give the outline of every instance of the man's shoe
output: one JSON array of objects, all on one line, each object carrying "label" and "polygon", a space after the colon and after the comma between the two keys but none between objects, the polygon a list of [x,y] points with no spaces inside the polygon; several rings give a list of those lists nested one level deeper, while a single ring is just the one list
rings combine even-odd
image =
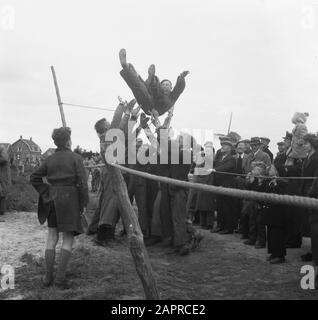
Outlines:
[{"label": "man's shoe", "polygon": [[286,243],[285,248],[292,249],[301,248],[301,244],[287,244]]},{"label": "man's shoe", "polygon": [[94,239],[93,240],[94,244],[98,245],[96,246],[108,247],[109,243],[109,240],[99,240],[96,238]]},{"label": "man's shoe", "polygon": [[255,241],[247,240],[243,242],[245,245],[249,245],[254,246],[255,245]]},{"label": "man's shoe", "polygon": [[225,235],[229,234],[233,234],[233,231],[229,230],[222,230],[224,231],[220,231],[219,234]]},{"label": "man's shoe", "polygon": [[261,249],[266,248],[266,245],[261,243],[256,243],[255,248],[256,249]]},{"label": "man's shoe", "polygon": [[67,290],[71,288],[71,286],[69,282],[65,279],[61,280],[55,280],[54,285],[56,287],[59,289],[63,290]]},{"label": "man's shoe", "polygon": [[224,229],[219,228],[221,227],[217,227],[213,229],[209,232],[214,233],[218,233]]},{"label": "man's shoe", "polygon": [[126,55],[126,51],[125,49],[121,49],[119,53],[119,59],[122,66],[124,69],[127,65]]},{"label": "man's shoe", "polygon": [[187,245],[184,245],[180,248],[178,249],[178,253],[180,256],[184,256],[189,254],[190,253],[190,249],[189,245],[185,244]]},{"label": "man's shoe", "polygon": [[309,252],[303,255],[301,255],[301,260],[304,262],[308,262],[312,261],[312,253]]},{"label": "man's shoe", "polygon": [[270,261],[276,257],[272,255],[272,254],[266,258],[266,261]]},{"label": "man's shoe", "polygon": [[97,233],[97,231],[87,230],[86,235],[91,236],[89,235],[93,235]]},{"label": "man's shoe", "polygon": [[243,235],[239,238],[242,240],[247,240],[248,238],[248,236],[244,235]]},{"label": "man's shoe", "polygon": [[53,275],[52,277],[48,277],[46,274],[45,276],[41,278],[43,287],[47,288],[48,287],[52,286],[54,283]]},{"label": "man's shoe", "polygon": [[195,249],[199,247],[201,242],[204,237],[201,232],[197,231],[196,231],[194,235],[192,249]]},{"label": "man's shoe", "polygon": [[272,264],[280,264],[285,262],[285,258],[283,257],[276,257],[274,258],[269,261],[271,265]]},{"label": "man's shoe", "polygon": [[166,238],[162,240],[162,247],[164,248],[168,248],[172,246],[173,246],[173,242],[172,239],[168,238]]},{"label": "man's shoe", "polygon": [[155,236],[151,237],[147,239],[144,240],[145,245],[147,246],[151,246],[161,242],[161,237],[153,237]]}]

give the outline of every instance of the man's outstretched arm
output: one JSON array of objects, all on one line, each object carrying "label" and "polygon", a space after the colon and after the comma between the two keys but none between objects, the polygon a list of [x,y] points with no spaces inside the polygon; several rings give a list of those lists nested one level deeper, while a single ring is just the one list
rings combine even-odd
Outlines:
[{"label": "man's outstretched arm", "polygon": [[185,78],[189,73],[189,71],[184,71],[178,76],[176,84],[173,89],[171,93],[171,96],[174,101],[176,101],[182,93],[184,91],[185,87]]}]

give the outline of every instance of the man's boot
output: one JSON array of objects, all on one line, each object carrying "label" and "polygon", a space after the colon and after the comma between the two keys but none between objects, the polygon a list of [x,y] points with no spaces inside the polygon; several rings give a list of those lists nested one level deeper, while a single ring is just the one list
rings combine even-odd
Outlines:
[{"label": "man's boot", "polygon": [[59,262],[56,276],[55,283],[56,286],[62,289],[67,289],[69,288],[69,284],[67,283],[66,276],[66,270],[69,260],[71,256],[71,252],[67,250],[63,249],[61,249],[59,258]]},{"label": "man's boot", "polygon": [[53,249],[46,249],[45,252],[45,257],[46,271],[45,275],[42,280],[43,281],[43,285],[46,287],[52,286],[53,284],[54,277],[53,276],[55,260],[55,250]]},{"label": "man's boot", "polygon": [[121,49],[119,53],[119,56],[120,62],[123,68],[126,68],[127,66],[126,54],[126,50],[125,49]]},{"label": "man's boot", "polygon": [[151,64],[148,69],[148,80],[147,78],[146,82],[149,86],[152,81],[155,75],[155,65],[153,64]]}]

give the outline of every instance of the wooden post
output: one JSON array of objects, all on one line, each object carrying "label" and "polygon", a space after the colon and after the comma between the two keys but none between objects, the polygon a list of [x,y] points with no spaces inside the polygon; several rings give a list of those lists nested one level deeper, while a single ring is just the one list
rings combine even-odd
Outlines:
[{"label": "wooden post", "polygon": [[229,134],[231,128],[232,118],[232,114],[234,113],[231,112],[230,116],[229,127],[228,125],[228,130],[227,134]]},{"label": "wooden post", "polygon": [[64,113],[63,106],[61,99],[58,85],[56,76],[55,71],[53,66],[51,66],[51,69],[53,77],[55,89],[57,97],[57,99],[59,107],[61,118],[63,127],[66,127],[66,122]]},{"label": "wooden post", "polygon": [[144,244],[142,231],[141,231],[137,215],[132,206],[129,198],[126,183],[120,170],[108,164],[105,158],[106,144],[101,138],[101,154],[108,171],[111,176],[114,196],[117,196],[121,216],[128,238],[128,244],[133,258],[137,273],[142,283],[144,289],[146,300],[159,300],[159,294],[157,289],[156,282],[149,259],[147,251]]}]

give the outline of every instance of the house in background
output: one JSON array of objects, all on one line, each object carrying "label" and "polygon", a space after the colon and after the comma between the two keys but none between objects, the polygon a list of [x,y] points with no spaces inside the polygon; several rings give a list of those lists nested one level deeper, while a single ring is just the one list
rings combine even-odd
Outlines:
[{"label": "house in background", "polygon": [[51,148],[47,149],[44,153],[43,152],[42,159],[45,159],[51,155],[55,153],[56,148]]},{"label": "house in background", "polygon": [[32,136],[30,139],[25,139],[21,136],[20,135],[20,139],[15,142],[10,146],[8,150],[9,156],[13,164],[19,166],[27,164],[34,165],[40,163],[41,159],[41,148],[32,140]]}]

